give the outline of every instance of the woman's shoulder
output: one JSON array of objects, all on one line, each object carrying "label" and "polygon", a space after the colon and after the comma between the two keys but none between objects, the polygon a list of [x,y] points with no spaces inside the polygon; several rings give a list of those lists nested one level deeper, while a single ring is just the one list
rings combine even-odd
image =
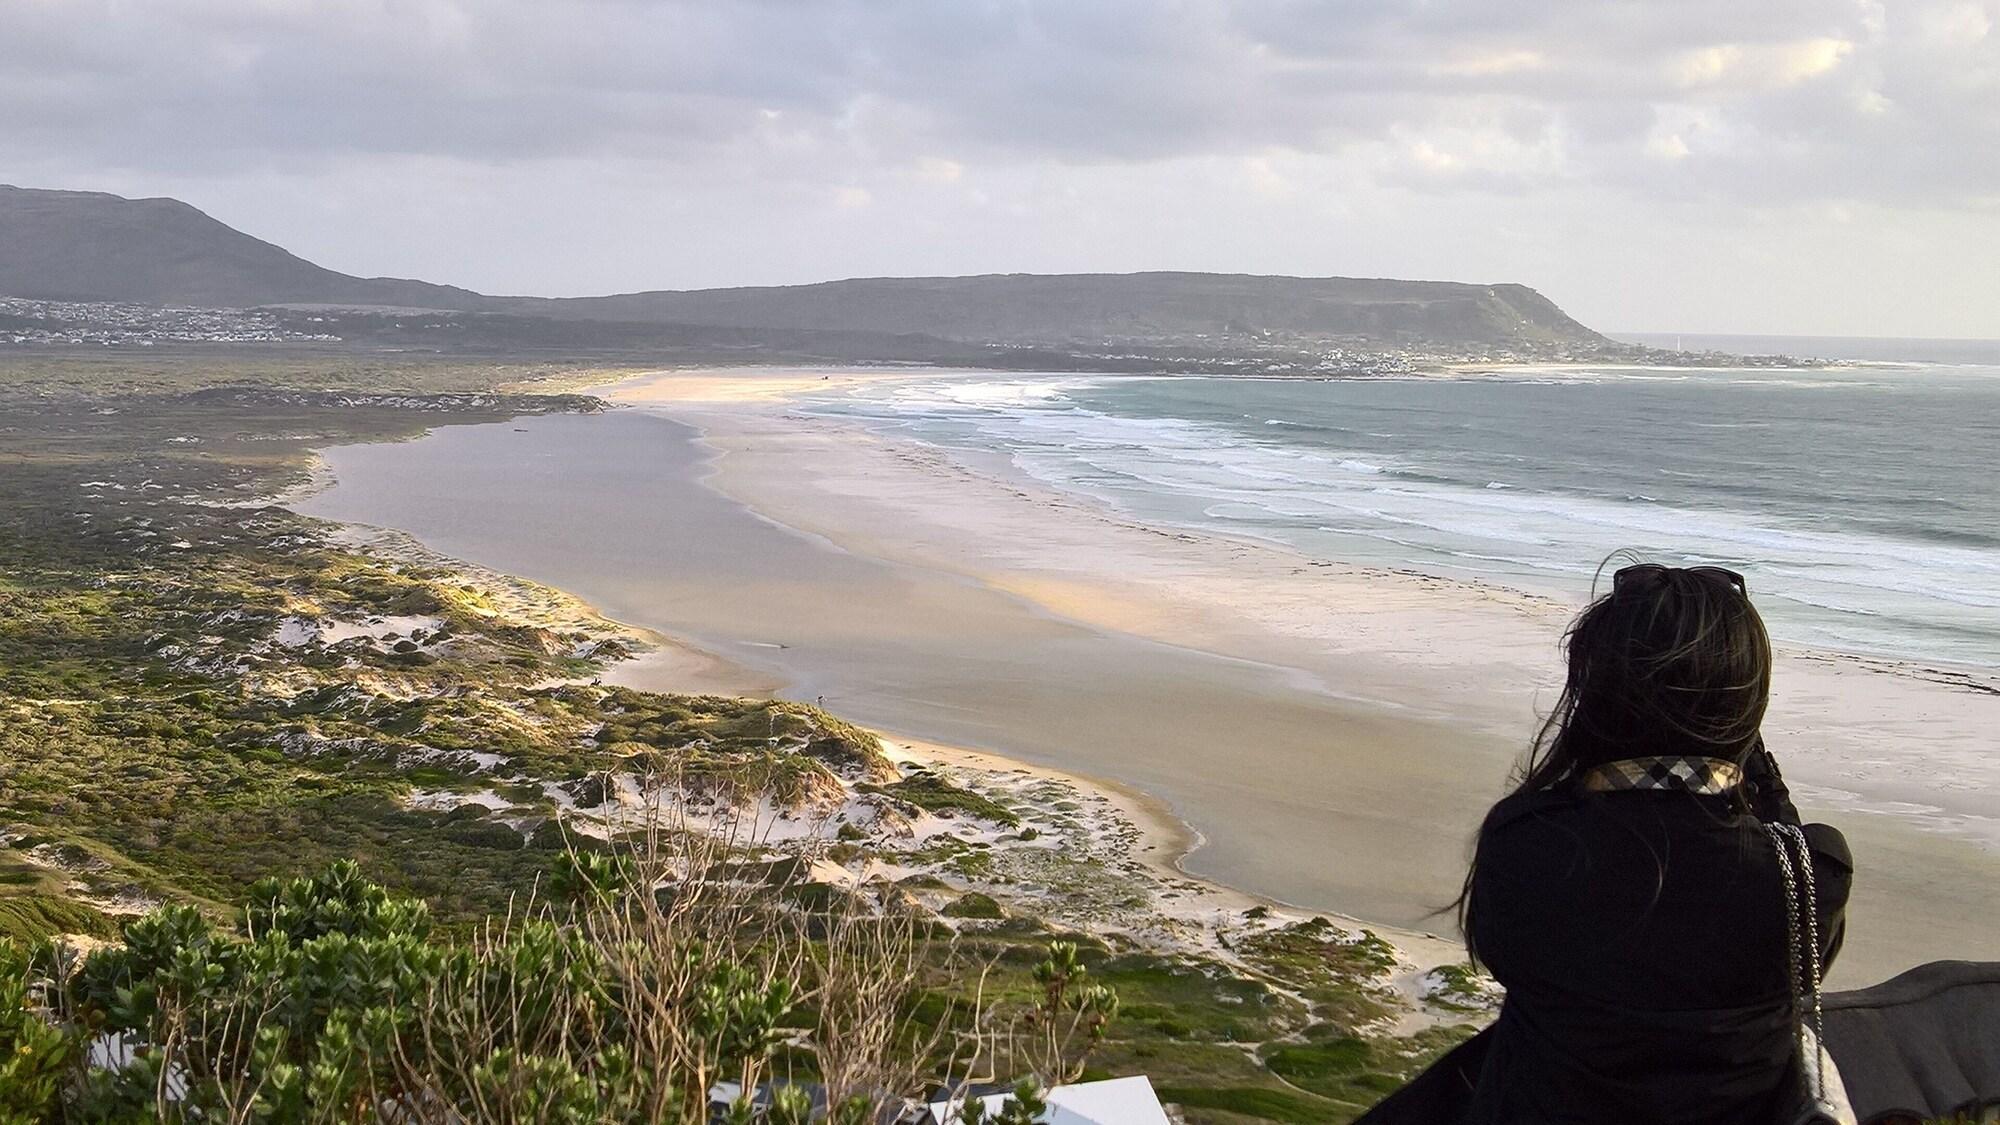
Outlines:
[{"label": "woman's shoulder", "polygon": [[[1487,814],[1479,834],[1481,849],[1536,849],[1550,842],[1570,841],[1596,834],[1609,822],[1630,827],[1636,813],[1668,830],[1731,838],[1761,829],[1755,817],[1734,807],[1723,796],[1697,796],[1675,791],[1588,792],[1566,783],[1545,789],[1511,794],[1498,801]],[[1842,832],[1827,824],[1813,823],[1802,826],[1808,844],[1817,856],[1852,870],[1852,857]]]},{"label": "woman's shoulder", "polygon": [[1522,824],[1532,824],[1541,818],[1574,812],[1579,804],[1579,797],[1574,789],[1566,785],[1559,785],[1552,788],[1512,793],[1499,801],[1489,810],[1482,832],[1489,835],[1510,829]]},{"label": "woman's shoulder", "polygon": [[1561,847],[1579,840],[1584,818],[1580,796],[1566,786],[1512,794],[1495,804],[1489,812],[1479,832],[1477,845],[1481,867],[1515,856],[1547,852],[1552,846]]},{"label": "woman's shoulder", "polygon": [[[1545,789],[1509,794],[1492,807],[1483,823],[1480,834],[1482,842],[1492,842],[1506,846],[1534,847],[1537,841],[1573,839],[1579,832],[1589,832],[1602,817],[1607,794],[1588,792],[1565,781]],[[1646,798],[1654,794],[1618,794]]]},{"label": "woman's shoulder", "polygon": [[[1495,883],[1526,879],[1556,883],[1578,880],[1589,882],[1633,868],[1656,869],[1663,854],[1692,859],[1704,856],[1723,864],[1777,867],[1777,853],[1765,841],[1762,825],[1750,814],[1737,811],[1718,798],[1696,798],[1684,793],[1658,792],[1595,794],[1560,788],[1508,796],[1492,808],[1477,838],[1475,874]],[[1826,824],[1806,824],[1802,830],[1829,891],[1838,891],[1851,877],[1855,864],[1842,832]]]}]

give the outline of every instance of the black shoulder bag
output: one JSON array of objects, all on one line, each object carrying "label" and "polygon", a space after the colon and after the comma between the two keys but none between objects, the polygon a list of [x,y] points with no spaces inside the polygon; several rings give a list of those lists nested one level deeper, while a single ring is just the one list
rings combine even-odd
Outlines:
[{"label": "black shoulder bag", "polygon": [[1822,959],[1819,933],[1815,873],[1809,843],[1797,824],[1764,822],[1762,826],[1775,847],[1786,895],[1788,970],[1797,1045],[1805,1096],[1804,1104],[1789,1125],[1854,1125],[1855,1118],[1840,1079],[1824,1046],[1822,998]]}]

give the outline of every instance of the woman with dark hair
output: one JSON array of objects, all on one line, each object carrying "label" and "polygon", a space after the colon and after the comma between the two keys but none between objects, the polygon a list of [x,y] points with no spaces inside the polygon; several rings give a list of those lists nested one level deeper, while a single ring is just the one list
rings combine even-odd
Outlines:
[{"label": "woman with dark hair", "polygon": [[1740,575],[1719,568],[1640,565],[1617,571],[1610,591],[1583,610],[1566,635],[1568,680],[1513,788],[1485,817],[1458,907],[1469,953],[1508,990],[1496,1022],[1361,1120],[1365,1122],[1600,1123],[1607,1125],[1790,1123],[1810,1119],[1817,1088],[1799,1030],[1810,1014],[1812,952],[1824,967],[1839,950],[1852,867],[1842,836],[1824,825],[1798,826],[1798,816],[1760,732],[1772,675],[1769,640]]}]

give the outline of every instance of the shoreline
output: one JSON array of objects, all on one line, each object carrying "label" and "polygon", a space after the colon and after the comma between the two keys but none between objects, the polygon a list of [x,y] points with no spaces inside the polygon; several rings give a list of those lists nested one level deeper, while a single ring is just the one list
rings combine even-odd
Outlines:
[{"label": "shoreline", "polygon": [[[1229,823],[1262,832],[1272,853],[1243,868],[1245,844],[1226,833],[1203,846],[1198,822],[1215,820],[1214,770],[1200,795],[1207,812],[1190,818],[1181,806],[1197,776],[1126,754],[1121,765],[1080,728],[1058,743],[1015,737],[936,738],[948,718],[933,711],[856,715],[840,700],[826,704],[899,742],[912,730],[985,757],[1051,769],[1079,783],[1150,802],[1162,873],[1226,888],[1259,886],[1245,901],[1346,903],[1346,919],[1382,917],[1350,894],[1366,881],[1437,903],[1450,893],[1425,895],[1412,873],[1462,871],[1457,850],[1476,821],[1456,805],[1484,807],[1529,731],[1539,674],[1553,666],[1546,626],[1570,611],[1557,600],[1414,574],[1284,559],[1269,546],[1144,527],[1066,497],[1036,494],[922,448],[784,409],[785,395],[841,383],[962,375],[926,369],[788,370],[778,374],[747,369],[620,375],[606,394],[695,426],[706,454],[699,483],[765,523],[862,559],[883,559],[904,576],[939,575],[1004,596],[1043,620],[1043,633],[1086,628],[1168,647],[1157,659],[1204,656],[1232,678],[1214,697],[1245,705],[1232,691],[1310,696],[1320,718],[1269,727],[1275,738],[1295,738],[1314,723],[1335,722],[1347,787],[1329,784],[1317,764],[1284,816],[1354,845],[1430,824],[1432,858],[1414,867],[1397,851],[1367,853],[1402,866],[1329,877],[1295,870],[1314,846],[1275,830],[1248,789]],[[1841,826],[1900,886],[1874,883],[1872,914],[1894,921],[1842,962],[1855,984],[1923,959],[1898,953],[1931,919],[1941,933],[1990,932],[1962,899],[1967,877],[1992,876],[1981,857],[1850,807]],[[660,629],[711,650],[741,642],[723,658],[772,667],[780,663],[735,632]],[[630,668],[607,677],[665,691],[677,677]],[[1838,669],[1820,691],[1852,695],[1853,674],[1898,681],[1870,670]],[[1329,603],[1341,607],[1334,653],[1306,610],[1323,615]],[[1457,945],[1390,918],[1401,940]],[[1297,896],[1274,891],[1264,874],[1290,871],[1278,881],[1319,888]],[[626,605],[606,608],[605,615],[665,624]],[[790,676],[795,698],[815,695],[815,685]],[[1448,683],[1485,685],[1484,693],[1442,689]],[[1912,907],[1956,901],[1956,914]],[[1473,801],[1437,799],[1447,786]],[[798,479],[802,462],[815,466],[809,482]],[[1066,567],[1048,566],[1050,553],[1068,558]]]},{"label": "shoreline", "polygon": [[[1436,1023],[1440,1016],[1424,1006],[1422,978],[1433,969],[1463,961],[1463,944],[1448,936],[1289,901],[1190,871],[1183,862],[1208,840],[1165,800],[1120,780],[1005,755],[991,749],[946,743],[891,728],[863,724],[893,758],[988,775],[1025,775],[1058,783],[1093,803],[1100,802],[1135,833],[1124,856],[1145,868],[1176,905],[1152,904],[1160,922],[1183,929],[1169,945],[1186,946],[1189,922],[1209,933],[1191,942],[1212,954],[1227,950],[1213,945],[1214,933],[1228,927],[1227,916],[1266,910],[1273,925],[1325,918],[1352,932],[1371,931],[1395,949],[1400,965],[1393,982],[1410,1007],[1398,1025],[1400,1034]],[[603,684],[670,693],[783,698],[788,682],[748,667],[688,638],[616,617],[571,591],[442,551],[402,529],[331,519],[333,543],[392,561],[446,570],[476,584],[502,605],[502,614],[538,625],[581,630],[621,640],[626,652],[606,662],[599,679]],[[317,453],[312,457],[307,479],[257,503],[291,506],[311,500],[337,483],[333,468]],[[673,373],[650,372],[642,380]]]}]

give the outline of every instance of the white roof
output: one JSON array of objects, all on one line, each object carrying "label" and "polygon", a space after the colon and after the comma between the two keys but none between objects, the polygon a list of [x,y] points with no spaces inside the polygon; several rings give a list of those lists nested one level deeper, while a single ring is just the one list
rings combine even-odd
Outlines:
[{"label": "white roof", "polygon": [[[1147,1077],[1137,1076],[1054,1087],[1046,1095],[1050,1110],[1044,1121],[1051,1125],[1169,1125],[1169,1121]],[[929,1109],[934,1119],[942,1123],[954,1122],[959,1102],[951,1100],[930,1103]],[[990,1113],[1012,1100],[1011,1094],[996,1094],[966,1100],[981,1102]]]}]

